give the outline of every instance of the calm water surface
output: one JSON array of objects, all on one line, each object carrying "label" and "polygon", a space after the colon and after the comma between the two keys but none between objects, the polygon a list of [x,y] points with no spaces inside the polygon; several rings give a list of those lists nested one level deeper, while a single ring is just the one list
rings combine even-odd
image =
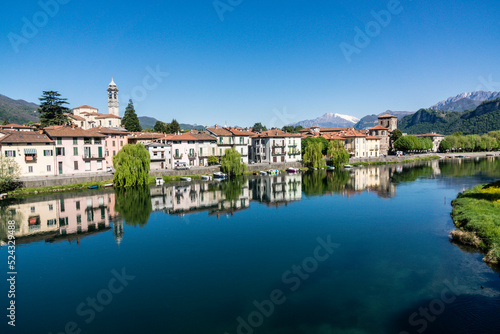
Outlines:
[{"label": "calm water surface", "polygon": [[[1,206],[1,238],[5,241],[7,219],[15,219],[17,244],[16,327],[7,326],[6,316],[2,315],[1,333],[322,333],[499,333],[500,327],[497,317],[500,310],[500,275],[481,261],[483,255],[451,244],[448,235],[453,228],[450,202],[463,188],[500,179],[500,159],[424,163],[417,166],[388,166],[356,169],[352,172],[320,173],[250,178],[237,182],[179,184],[127,192],[99,191],[33,197]],[[2,279],[2,310],[6,314],[8,284]],[[7,247],[3,242],[0,250],[5,276],[7,271]]]}]

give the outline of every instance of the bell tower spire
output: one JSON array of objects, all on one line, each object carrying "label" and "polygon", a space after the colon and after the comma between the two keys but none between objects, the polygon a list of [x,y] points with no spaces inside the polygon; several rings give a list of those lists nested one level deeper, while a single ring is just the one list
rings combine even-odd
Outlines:
[{"label": "bell tower spire", "polygon": [[114,115],[119,116],[119,109],[118,94],[118,90],[114,81],[112,77],[112,79],[107,89],[108,93],[108,113]]}]

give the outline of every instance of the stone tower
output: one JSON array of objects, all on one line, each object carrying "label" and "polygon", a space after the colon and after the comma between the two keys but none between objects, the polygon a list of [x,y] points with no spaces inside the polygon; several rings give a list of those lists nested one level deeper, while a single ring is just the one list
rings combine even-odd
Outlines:
[{"label": "stone tower", "polygon": [[114,82],[113,77],[107,89],[108,93],[108,113],[114,115],[119,116],[119,109],[118,94],[118,90],[115,83]]},{"label": "stone tower", "polygon": [[396,116],[385,114],[386,115],[379,116],[378,119],[378,124],[383,127],[387,128],[391,132],[397,129],[397,122],[398,120]]}]

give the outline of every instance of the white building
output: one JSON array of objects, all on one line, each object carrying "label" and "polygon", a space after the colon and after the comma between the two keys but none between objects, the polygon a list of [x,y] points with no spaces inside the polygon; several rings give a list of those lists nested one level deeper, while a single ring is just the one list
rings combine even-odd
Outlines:
[{"label": "white building", "polygon": [[226,149],[233,149],[237,151],[240,155],[243,163],[248,164],[249,160],[248,155],[249,157],[248,149],[251,142],[250,137],[254,134],[245,130],[231,127],[226,127],[220,128],[216,124],[214,128],[207,128],[208,133],[216,137],[217,149],[213,155],[219,157],[224,156]]},{"label": "white building", "polygon": [[257,134],[251,137],[250,157],[251,161],[258,163],[266,163],[270,162],[274,163],[281,162],[293,162],[301,160],[301,134],[290,134],[278,129],[272,129],[274,130],[265,131]]}]

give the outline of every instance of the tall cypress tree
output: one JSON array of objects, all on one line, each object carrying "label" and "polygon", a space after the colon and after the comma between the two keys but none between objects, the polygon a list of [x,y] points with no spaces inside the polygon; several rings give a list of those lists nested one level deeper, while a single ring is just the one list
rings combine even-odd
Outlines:
[{"label": "tall cypress tree", "polygon": [[61,95],[56,91],[43,91],[43,95],[39,99],[41,103],[37,111],[40,113],[40,122],[42,127],[53,125],[63,125],[68,123],[68,117],[63,114],[69,112],[69,109],[63,105],[68,104],[64,98],[60,98]]},{"label": "tall cypress tree", "polygon": [[124,116],[122,119],[121,125],[128,131],[133,132],[138,132],[142,131],[139,120],[134,108],[133,101],[130,99],[128,104],[125,110]]}]

